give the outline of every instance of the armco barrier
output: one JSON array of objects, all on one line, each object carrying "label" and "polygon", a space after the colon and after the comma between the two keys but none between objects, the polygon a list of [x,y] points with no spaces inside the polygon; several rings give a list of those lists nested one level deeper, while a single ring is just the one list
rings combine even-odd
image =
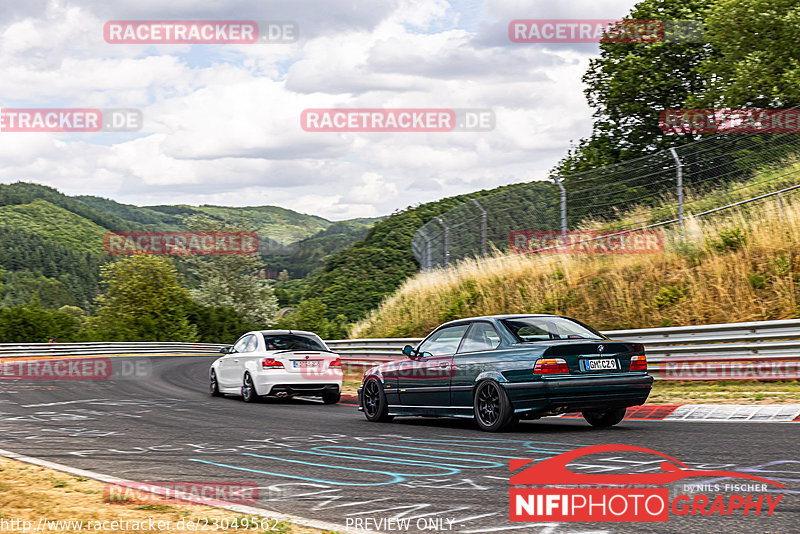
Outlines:
[{"label": "armco barrier", "polygon": [[30,343],[26,344],[8,343],[0,343],[0,358],[74,356],[145,354],[207,354],[218,353],[223,344],[192,343],[174,342],[90,342],[88,343]]},{"label": "armco barrier", "polygon": [[[650,372],[658,379],[685,380],[759,380],[800,379],[800,319],[611,331],[603,333],[617,340],[643,343],[646,347]],[[166,354],[207,355],[218,354],[222,344],[166,342],[130,343],[68,343],[0,344],[0,358],[109,355],[151,355]],[[340,355],[344,363],[352,369],[403,358],[400,351],[405,344],[417,345],[422,338],[384,338],[376,339],[326,340],[329,347]]]}]

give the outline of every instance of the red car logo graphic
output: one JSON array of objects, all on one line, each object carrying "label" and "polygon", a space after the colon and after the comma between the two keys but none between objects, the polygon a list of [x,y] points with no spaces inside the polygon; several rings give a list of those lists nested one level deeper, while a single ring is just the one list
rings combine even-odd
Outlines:
[{"label": "red car logo graphic", "polygon": [[[538,462],[510,478],[510,485],[639,485],[667,484],[683,479],[693,477],[729,477],[745,479],[767,483],[785,489],[785,485],[757,476],[730,471],[692,469],[680,461],[660,452],[642,447],[617,444],[608,444],[584,447],[564,453],[552,458]],[[667,459],[659,465],[663,472],[659,473],[633,474],[594,474],[576,473],[568,469],[567,465],[578,458],[586,455],[619,451],[648,453],[657,455]],[[528,459],[516,459],[510,461],[510,468],[512,472],[533,461]]]}]

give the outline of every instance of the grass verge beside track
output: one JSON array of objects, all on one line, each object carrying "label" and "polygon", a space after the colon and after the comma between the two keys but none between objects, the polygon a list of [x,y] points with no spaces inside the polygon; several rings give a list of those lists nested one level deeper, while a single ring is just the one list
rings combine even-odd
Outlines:
[{"label": "grass verge beside track", "polygon": [[653,389],[648,399],[647,404],[800,404],[800,381],[771,381],[767,382],[745,381],[669,381],[659,380],[654,383]]},{"label": "grass verge beside track", "polygon": [[[102,522],[127,521],[129,526],[138,523],[145,525],[149,522],[169,521],[172,528],[167,530],[159,528],[126,529],[125,532],[134,534],[155,532],[186,533],[196,531],[178,528],[179,521],[207,523],[209,528],[224,521],[242,520],[246,516],[220,509],[197,505],[175,505],[157,504],[150,495],[143,495],[143,499],[138,501],[109,503],[104,496],[104,483],[70,475],[49,469],[0,457],[0,532],[29,532],[36,529],[42,519],[51,523],[41,523],[50,527],[39,531],[67,534],[82,534],[86,532],[100,532],[89,527],[89,523]],[[228,533],[255,534],[277,533],[282,534],[319,534],[325,531],[298,526],[287,522],[270,520],[266,529],[249,530],[228,528]],[[27,520],[33,525],[33,529],[14,528],[13,520],[18,525]],[[64,523],[82,521],[82,528],[75,528],[75,522],[71,526]],[[105,532],[117,532],[122,531],[109,528]],[[62,521],[61,525],[52,522]]]}]

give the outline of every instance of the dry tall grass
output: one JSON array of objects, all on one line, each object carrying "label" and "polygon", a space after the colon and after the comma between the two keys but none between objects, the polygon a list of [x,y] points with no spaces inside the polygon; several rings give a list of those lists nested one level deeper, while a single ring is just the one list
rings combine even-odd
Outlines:
[{"label": "dry tall grass", "polygon": [[664,253],[625,255],[549,255],[539,254],[464,261],[452,267],[419,274],[409,280],[366,319],[352,327],[350,337],[386,337],[423,335],[442,322],[463,317],[507,313],[552,313],[573,316],[600,329],[636,328],[791,318],[800,316],[800,199],[784,199],[782,207],[778,200],[700,220],[688,219],[683,240],[676,230],[665,230],[666,246]]}]

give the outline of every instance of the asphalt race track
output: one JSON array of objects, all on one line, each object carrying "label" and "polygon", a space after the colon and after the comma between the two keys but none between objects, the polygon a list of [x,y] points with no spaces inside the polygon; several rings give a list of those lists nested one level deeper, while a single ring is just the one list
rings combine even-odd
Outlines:
[{"label": "asphalt race track", "polygon": [[[594,430],[582,420],[552,418],[524,423],[512,431],[499,434],[481,433],[469,421],[413,418],[382,424],[368,423],[353,405],[326,406],[311,400],[271,400],[247,405],[237,398],[211,398],[207,393],[207,369],[214,357],[114,357],[114,365],[139,365],[140,375],[116,380],[76,381],[0,380],[0,449],[135,481],[254,481],[260,489],[259,508],[345,525],[361,518],[374,531],[376,521],[392,518],[411,519],[408,531],[417,532],[424,527],[462,533],[525,532],[554,534],[571,532],[797,532],[800,521],[800,423],[722,423],[627,421],[612,429]],[[769,490],[772,495],[783,495],[774,516],[723,517],[673,516],[668,523],[509,523],[509,459],[520,458],[544,459],[581,446],[611,443],[641,446],[660,451],[695,468],[751,472],[787,484],[788,490]],[[609,454],[590,457],[591,463],[569,464],[574,472],[639,473],[659,471],[659,457]],[[671,496],[684,493],[684,484],[704,482],[693,478],[670,485]]]}]

